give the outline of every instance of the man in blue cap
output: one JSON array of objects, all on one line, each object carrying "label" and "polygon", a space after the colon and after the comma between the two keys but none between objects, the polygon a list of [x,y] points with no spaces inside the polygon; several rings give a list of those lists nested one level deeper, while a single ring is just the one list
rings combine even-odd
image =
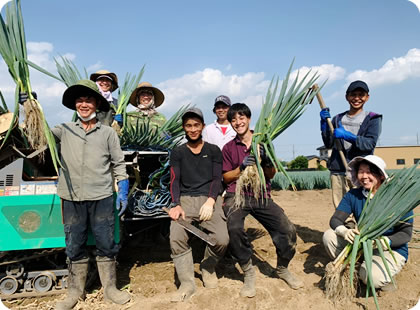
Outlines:
[{"label": "man in blue cap", "polygon": [[331,118],[329,108],[325,108],[320,112],[321,120],[321,131],[324,144],[326,148],[332,149],[332,153],[328,163],[328,168],[331,173],[331,183],[334,208],[336,208],[345,194],[349,191],[352,186],[351,181],[346,178],[346,169],[340,158],[339,153],[334,144],[334,139],[338,139],[348,163],[357,156],[361,156],[372,155],[381,131],[382,115],[372,112],[365,111],[363,107],[369,99],[369,89],[367,84],[362,81],[358,80],[351,83],[348,87],[345,97],[350,106],[349,110],[336,115],[331,121],[335,129],[332,134],[327,124],[327,118]]}]

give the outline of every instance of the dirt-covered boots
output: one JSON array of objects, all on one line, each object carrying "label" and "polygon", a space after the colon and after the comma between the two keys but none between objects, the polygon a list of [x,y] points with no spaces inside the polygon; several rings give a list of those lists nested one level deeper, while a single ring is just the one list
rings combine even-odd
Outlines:
[{"label": "dirt-covered boots", "polygon": [[287,267],[283,266],[277,266],[276,271],[276,273],[280,279],[284,280],[289,286],[290,288],[294,289],[298,289],[304,286],[303,282],[295,275],[291,272],[289,271]]},{"label": "dirt-covered boots", "polygon": [[68,288],[66,297],[64,300],[57,303],[55,309],[60,310],[65,310],[72,309],[77,303],[80,298],[84,298],[84,292],[86,280],[88,269],[88,263],[89,259],[87,258],[77,261],[70,261],[69,264]]},{"label": "dirt-covered boots", "polygon": [[251,298],[255,296],[256,294],[255,284],[256,278],[256,273],[253,265],[252,264],[252,260],[250,259],[247,263],[242,265],[242,263],[240,266],[244,274],[244,283],[242,288],[239,294],[243,297],[247,297]]},{"label": "dirt-covered boots", "polygon": [[177,291],[171,298],[171,302],[177,302],[184,301],[192,297],[196,290],[194,278],[194,271],[193,258],[191,248],[185,252],[177,255],[172,255],[173,260],[178,278],[181,284]]},{"label": "dirt-covered boots", "polygon": [[100,278],[102,285],[104,289],[104,299],[112,302],[118,304],[125,304],[130,300],[130,296],[127,292],[118,290],[116,287],[116,263],[115,259],[113,259],[106,257],[99,257],[99,255],[96,259]]},{"label": "dirt-covered boots", "polygon": [[220,257],[218,256],[207,246],[204,253],[204,257],[202,261],[201,260],[200,268],[204,285],[207,288],[217,288],[218,284],[218,279],[215,270],[215,268],[217,264],[220,259]]}]

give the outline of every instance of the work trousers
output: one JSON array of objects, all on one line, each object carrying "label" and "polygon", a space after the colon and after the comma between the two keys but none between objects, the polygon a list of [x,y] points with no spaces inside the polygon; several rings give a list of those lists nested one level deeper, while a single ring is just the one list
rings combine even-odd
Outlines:
[{"label": "work trousers", "polygon": [[[390,283],[391,279],[389,277],[384,264],[378,250],[374,248],[372,259],[372,275],[375,288],[380,288]],[[329,256],[334,259],[338,256],[348,243],[348,242],[338,235],[331,229],[328,229],[323,236],[323,242]],[[406,261],[404,257],[397,252],[393,251],[396,262],[389,251],[383,251],[392,276],[393,277],[400,272]],[[367,281],[367,272],[365,262],[363,262],[360,267],[359,272],[359,277],[366,285]]]},{"label": "work trousers", "polygon": [[63,214],[66,249],[66,254],[71,261],[77,261],[88,257],[86,244],[88,237],[88,226],[90,225],[96,244],[96,255],[103,257],[114,258],[119,250],[119,245],[114,242],[114,210],[113,195],[103,199],[94,201],[73,201],[63,200]]},{"label": "work trousers", "polygon": [[[180,204],[185,213],[185,220],[190,223],[194,221],[198,223],[216,242],[216,246],[209,246],[209,247],[213,253],[220,257],[223,256],[229,243],[229,238],[226,225],[226,220],[222,208],[222,204],[223,200],[221,196],[218,196],[214,207],[214,211],[210,220],[206,221],[199,221],[199,214],[201,206],[205,203],[208,197],[204,196],[199,196],[195,197],[191,196],[180,196]],[[189,236],[186,230],[175,221],[171,221],[170,232],[170,244],[172,256],[175,256],[184,253],[190,249],[188,242]]]},{"label": "work trousers", "polygon": [[345,175],[335,174],[331,174],[330,177],[332,193],[332,198],[334,207],[337,208],[339,204],[344,196],[353,186],[351,182]]},{"label": "work trousers", "polygon": [[230,239],[229,248],[232,255],[241,265],[246,264],[250,259],[252,255],[252,247],[244,228],[244,222],[247,215],[251,214],[256,220],[260,222],[269,233],[276,249],[277,257],[277,266],[282,266],[287,267],[290,261],[295,254],[296,240],[296,227],[290,222],[283,209],[276,204],[271,198],[263,199],[256,199],[252,197],[245,196],[245,201],[243,207],[234,207],[234,194],[227,192],[223,207],[227,220],[227,225]]}]

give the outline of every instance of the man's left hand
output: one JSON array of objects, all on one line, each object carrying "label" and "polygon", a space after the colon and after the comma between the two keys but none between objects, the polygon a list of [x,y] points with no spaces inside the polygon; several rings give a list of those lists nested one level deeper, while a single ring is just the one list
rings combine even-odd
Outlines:
[{"label": "man's left hand", "polygon": [[206,202],[204,203],[200,209],[199,216],[199,220],[202,221],[207,221],[211,219],[213,213],[214,205],[215,202],[213,198],[208,198]]},{"label": "man's left hand", "polygon": [[129,184],[129,179],[125,179],[118,182],[118,194],[116,202],[116,208],[118,212],[119,210],[118,216],[121,216],[125,211],[127,207],[128,202]]}]

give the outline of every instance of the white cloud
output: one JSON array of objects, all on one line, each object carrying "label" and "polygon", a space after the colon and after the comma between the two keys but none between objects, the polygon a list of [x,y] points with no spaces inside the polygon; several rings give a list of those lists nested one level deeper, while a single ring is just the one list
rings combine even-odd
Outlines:
[{"label": "white cloud", "polygon": [[381,68],[370,71],[358,70],[348,75],[347,80],[349,82],[356,80],[363,80],[367,82],[369,86],[375,86],[382,85],[399,83],[410,78],[420,77],[420,49],[414,48],[409,50],[405,56],[395,58],[395,57],[387,61]]},{"label": "white cloud", "polygon": [[308,67],[304,66],[298,69],[293,71],[290,76],[292,80],[296,78],[298,71],[301,78],[302,78],[311,70],[311,75],[316,74],[320,75],[316,83],[320,84],[326,80],[330,83],[335,82],[333,81],[344,79],[346,71],[344,68],[330,64],[321,64],[323,65]]}]

